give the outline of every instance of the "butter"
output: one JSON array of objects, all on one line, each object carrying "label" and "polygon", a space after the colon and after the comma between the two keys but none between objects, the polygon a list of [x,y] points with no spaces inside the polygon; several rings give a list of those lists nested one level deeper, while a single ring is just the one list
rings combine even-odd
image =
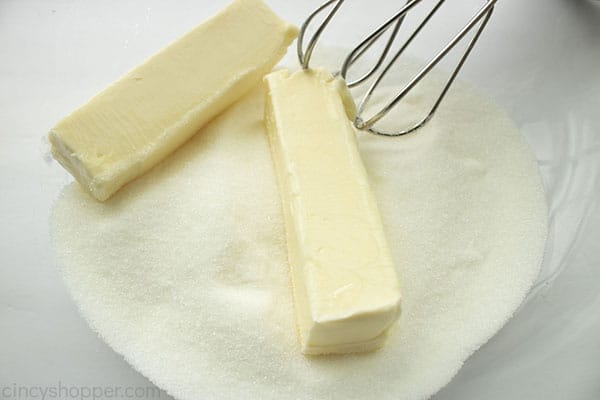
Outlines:
[{"label": "butter", "polygon": [[52,155],[99,201],[106,200],[122,186],[150,169],[190,138],[196,131],[253,87],[277,63],[297,34],[297,29],[281,20],[260,0],[236,0],[226,8],[167,47],[111,85],[57,124],[49,134]]},{"label": "butter", "polygon": [[298,71],[291,75],[286,71],[276,71],[265,77],[268,94],[265,115],[270,146],[278,182],[286,228],[289,260],[297,326],[302,353],[309,354],[345,353],[375,350],[383,345],[387,332],[399,316],[401,298],[398,279],[385,236],[375,199],[370,189],[366,172],[359,154],[354,130],[348,118],[354,118],[354,105],[344,83],[322,70]]}]

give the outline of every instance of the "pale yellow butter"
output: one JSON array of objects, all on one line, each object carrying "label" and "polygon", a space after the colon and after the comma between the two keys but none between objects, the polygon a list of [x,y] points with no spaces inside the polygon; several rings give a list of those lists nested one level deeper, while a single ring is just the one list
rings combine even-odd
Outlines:
[{"label": "pale yellow butter", "polygon": [[105,200],[125,184],[150,169],[187,140],[201,127],[248,91],[277,63],[297,34],[297,29],[280,19],[260,0],[236,0],[224,10],[185,35],[105,89],[86,104],[58,123],[49,133],[52,155],[98,200]]},{"label": "pale yellow butter", "polygon": [[397,275],[387,243],[375,199],[370,189],[366,172],[359,154],[354,130],[348,118],[353,116],[353,104],[343,83],[322,70],[298,71],[290,76],[287,71],[279,71],[269,74],[265,79],[268,93],[265,119],[281,197],[286,226],[289,258],[297,323],[302,352],[307,354],[343,353],[373,350],[383,345],[388,330],[399,316],[401,295]]}]

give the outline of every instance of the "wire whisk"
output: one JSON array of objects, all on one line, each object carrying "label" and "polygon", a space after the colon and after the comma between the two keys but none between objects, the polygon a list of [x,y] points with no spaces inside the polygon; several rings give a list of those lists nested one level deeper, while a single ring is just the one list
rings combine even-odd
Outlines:
[{"label": "wire whisk", "polygon": [[[347,87],[352,88],[372,80],[366,92],[358,102],[354,125],[357,129],[384,136],[399,136],[408,134],[422,127],[431,120],[452,85],[491,17],[497,0],[486,0],[483,5],[454,36],[444,46],[400,91],[394,98],[377,111],[365,117],[367,107],[374,93],[390,70],[409,46],[440,9],[446,0],[437,0],[392,56],[390,53],[407,15],[426,0],[408,0],[401,9],[371,33],[347,54],[338,73],[346,81]],[[375,125],[403,100],[412,89],[454,48],[472,31],[474,32],[459,60],[427,115],[413,125],[405,129],[394,131],[378,129]],[[312,12],[301,26],[297,43],[297,52],[299,63],[303,69],[308,69],[314,49],[321,36],[346,0],[329,0]],[[373,45],[386,36],[389,31],[384,47],[371,68],[360,77],[351,81],[347,79],[349,70]],[[315,18],[327,12],[323,20],[310,38],[305,48],[304,44],[307,30]]]}]

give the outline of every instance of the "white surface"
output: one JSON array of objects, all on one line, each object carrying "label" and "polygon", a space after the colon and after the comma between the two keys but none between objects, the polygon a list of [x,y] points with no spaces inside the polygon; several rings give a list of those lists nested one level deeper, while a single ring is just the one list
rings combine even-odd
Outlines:
[{"label": "white surface", "polygon": [[[600,393],[600,323],[597,310],[600,305],[600,255],[597,245],[600,229],[598,158],[600,151],[599,117],[600,15],[597,4],[583,0],[534,0],[527,2],[503,1],[463,74],[483,87],[506,109],[523,130],[538,158],[547,189],[551,213],[551,237],[542,278],[555,278],[539,286],[528,303],[502,331],[470,359],[456,379],[435,397],[439,399],[485,398],[596,399]],[[47,221],[50,204],[69,178],[59,167],[44,160],[45,145],[40,138],[62,116],[149,55],[218,9],[222,2],[182,2],[176,7],[159,1],[105,2],[93,5],[74,2],[30,2],[10,1],[0,3],[0,218],[0,384],[75,385],[145,386],[148,382],[101,342],[78,316],[51,262]],[[274,8],[295,23],[317,2],[272,2]],[[326,39],[334,43],[344,37],[339,29]],[[384,12],[384,6],[369,12]]]},{"label": "white surface", "polygon": [[[519,306],[539,273],[547,230],[547,210],[541,179],[525,141],[500,109],[469,89],[458,85],[436,116],[418,135],[389,139],[364,134],[357,136],[402,288],[402,312],[383,349],[370,354],[305,358],[298,347],[286,256],[284,227],[264,125],[262,88],[229,109],[157,168],[100,205],[76,186],[68,186],[56,203],[51,219],[58,265],[63,269],[66,283],[82,314],[107,342],[152,381],[181,400],[242,398],[312,400],[334,393],[341,399],[414,400],[428,398],[454,377],[468,356],[498,331]],[[405,112],[410,115],[425,112],[438,78],[418,87]],[[343,240],[354,242],[346,230]]]}]

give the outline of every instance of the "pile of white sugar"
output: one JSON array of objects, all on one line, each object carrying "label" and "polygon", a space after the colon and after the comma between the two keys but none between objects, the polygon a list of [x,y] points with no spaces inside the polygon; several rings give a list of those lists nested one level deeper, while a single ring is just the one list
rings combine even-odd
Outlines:
[{"label": "pile of white sugar", "polygon": [[[540,265],[546,231],[546,207],[540,179],[527,146],[505,115],[487,100],[464,87],[455,87],[434,119],[419,132],[402,138],[383,138],[359,132],[361,151],[369,172],[403,288],[403,312],[384,349],[375,353],[332,357],[306,357],[299,354],[286,260],[284,229],[269,151],[262,122],[263,106],[262,90],[256,90],[218,118],[166,161],[104,203],[97,202],[74,185],[68,186],[55,204],[52,223],[57,258],[69,290],[87,321],[109,345],[158,385],[178,399],[422,399],[431,396],[453,377],[466,359],[510,318],[534,281]],[[408,107],[423,112],[436,93],[433,86],[424,86]]]}]

